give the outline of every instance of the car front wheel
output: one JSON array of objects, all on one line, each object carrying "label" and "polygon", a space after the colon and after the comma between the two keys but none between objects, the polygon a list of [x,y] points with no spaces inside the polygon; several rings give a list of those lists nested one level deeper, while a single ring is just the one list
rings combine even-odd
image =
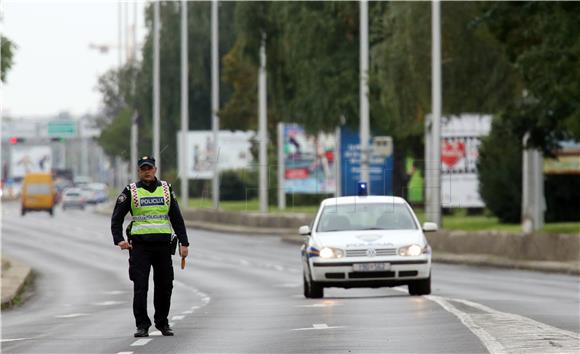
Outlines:
[{"label": "car front wheel", "polygon": [[431,276],[429,276],[429,277],[425,279],[415,280],[408,284],[408,290],[410,295],[429,295],[431,292]]},{"label": "car front wheel", "polygon": [[305,276],[303,278],[304,296],[307,298],[323,298],[324,294],[324,290],[322,286],[314,282],[308,282]]}]

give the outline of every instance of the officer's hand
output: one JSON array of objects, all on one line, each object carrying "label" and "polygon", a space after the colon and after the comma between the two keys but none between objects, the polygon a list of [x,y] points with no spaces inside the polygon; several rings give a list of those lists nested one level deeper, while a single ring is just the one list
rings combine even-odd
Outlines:
[{"label": "officer's hand", "polygon": [[117,244],[120,248],[122,250],[128,249],[132,249],[132,245],[126,241],[122,241]]},{"label": "officer's hand", "polygon": [[180,246],[180,254],[182,258],[184,258],[188,256],[188,246]]}]

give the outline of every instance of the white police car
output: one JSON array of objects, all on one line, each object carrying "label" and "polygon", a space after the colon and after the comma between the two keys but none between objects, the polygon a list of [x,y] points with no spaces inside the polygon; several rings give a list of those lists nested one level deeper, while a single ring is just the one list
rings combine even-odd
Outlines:
[{"label": "white police car", "polygon": [[301,226],[298,232],[306,238],[302,250],[304,282],[304,297],[309,298],[323,298],[325,287],[351,288],[356,287],[388,287],[408,285],[410,295],[423,295],[431,293],[431,249],[423,233],[437,230],[437,225],[433,223],[426,223],[421,226],[414,212],[404,199],[398,197],[376,196],[351,196],[327,199],[322,202],[312,226]]}]

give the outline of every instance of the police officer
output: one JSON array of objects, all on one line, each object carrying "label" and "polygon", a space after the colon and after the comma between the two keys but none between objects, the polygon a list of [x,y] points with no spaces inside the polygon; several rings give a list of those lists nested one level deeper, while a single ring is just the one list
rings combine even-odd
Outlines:
[{"label": "police officer", "polygon": [[[185,258],[188,254],[188,239],[183,218],[171,187],[167,182],[158,180],[155,176],[157,170],[154,157],[145,156],[138,160],[138,170],[139,182],[128,185],[117,198],[111,221],[111,229],[115,245],[119,246],[122,250],[129,249],[129,276],[134,284],[133,312],[135,317],[137,330],[134,337],[147,337],[151,322],[147,312],[147,297],[150,269],[154,269],[154,302],[155,312],[154,317],[155,327],[165,336],[173,336],[173,332],[168,323],[168,316],[174,276],[171,257],[173,251],[171,245],[173,230],[180,242],[180,255]],[[123,236],[123,221],[128,211],[132,214],[132,220],[127,229],[128,241]]]}]

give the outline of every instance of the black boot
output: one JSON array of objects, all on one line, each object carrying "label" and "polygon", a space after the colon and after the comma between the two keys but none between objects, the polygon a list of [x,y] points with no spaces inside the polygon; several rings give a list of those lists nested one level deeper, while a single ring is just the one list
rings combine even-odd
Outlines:
[{"label": "black boot", "polygon": [[148,332],[148,328],[137,328],[137,330],[134,335],[134,337],[147,337],[149,336]]},{"label": "black boot", "polygon": [[164,325],[166,326],[162,326],[156,327],[162,334],[164,336],[174,336],[174,332],[173,331],[169,325]]}]

